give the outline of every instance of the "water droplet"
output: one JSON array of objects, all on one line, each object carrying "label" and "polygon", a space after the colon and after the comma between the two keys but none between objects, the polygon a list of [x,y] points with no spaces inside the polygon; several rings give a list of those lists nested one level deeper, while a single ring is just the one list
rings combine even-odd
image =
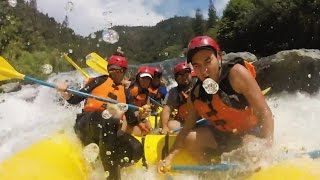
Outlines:
[{"label": "water droplet", "polygon": [[109,29],[105,30],[102,33],[102,37],[104,41],[108,43],[113,44],[117,42],[118,42],[119,38],[119,37],[118,33],[115,30]]},{"label": "water droplet", "polygon": [[72,48],[71,50],[70,48],[68,51],[69,54],[72,54],[73,52]]},{"label": "water droplet", "polygon": [[234,134],[238,133],[238,130],[237,129],[233,129],[232,131]]},{"label": "water droplet", "polygon": [[30,42],[27,42],[28,47],[30,44]]},{"label": "water droplet", "polygon": [[108,16],[108,12],[106,11],[104,11],[103,14],[103,16]]},{"label": "water droplet", "polygon": [[124,103],[118,103],[117,106],[120,111],[125,112],[128,110],[128,105]]},{"label": "water droplet", "polygon": [[211,78],[207,78],[203,81],[203,85],[202,85],[205,90],[208,94],[215,94],[217,93],[219,89],[219,85],[212,79]]},{"label": "water droplet", "polygon": [[165,52],[164,55],[167,56],[168,56],[168,52]]},{"label": "water droplet", "polygon": [[41,67],[42,69],[42,73],[44,74],[48,74],[52,73],[53,69],[53,68],[51,64],[45,64]]},{"label": "water droplet", "polygon": [[256,161],[257,163],[259,159],[258,158],[258,157],[255,156],[251,158],[252,162],[256,163]]},{"label": "water droplet", "polygon": [[108,156],[112,154],[111,151],[106,151],[106,155],[108,155]]},{"label": "water droplet", "polygon": [[8,2],[11,7],[15,7],[17,4],[17,0],[8,0]]},{"label": "water droplet", "polygon": [[104,176],[106,177],[104,178],[108,178],[110,174],[109,171],[105,171]]},{"label": "water droplet", "polygon": [[83,155],[84,155],[86,161],[90,163],[95,162],[99,154],[99,146],[97,144],[93,143],[90,144],[86,146],[85,147],[83,151]]},{"label": "water droplet", "polygon": [[70,12],[74,9],[73,8],[74,5],[72,1],[68,1],[65,6],[65,10],[68,12]]},{"label": "water droplet", "polygon": [[106,25],[106,29],[108,29],[112,27],[112,22],[107,22]]},{"label": "water droplet", "polygon": [[102,129],[102,125],[100,124],[98,124],[98,127]]},{"label": "water droplet", "polygon": [[308,78],[311,78],[311,74],[308,74]]},{"label": "water droplet", "polygon": [[273,105],[274,108],[277,108],[278,106],[277,102],[276,104]]},{"label": "water droplet", "polygon": [[95,33],[91,33],[90,36],[92,39],[96,38],[96,34]]},{"label": "water droplet", "polygon": [[129,162],[129,158],[127,157],[122,158],[127,162]]},{"label": "water droplet", "polygon": [[109,111],[110,110],[106,109],[102,112],[102,117],[105,119],[109,119],[113,116],[112,115]]},{"label": "water droplet", "polygon": [[95,46],[100,47],[100,44],[98,44]]}]

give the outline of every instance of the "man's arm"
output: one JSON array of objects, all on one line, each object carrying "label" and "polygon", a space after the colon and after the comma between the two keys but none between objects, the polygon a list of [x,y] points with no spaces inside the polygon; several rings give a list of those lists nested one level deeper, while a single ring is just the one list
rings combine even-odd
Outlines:
[{"label": "man's arm", "polygon": [[244,95],[249,104],[253,109],[255,115],[258,119],[258,122],[261,127],[262,132],[261,133],[262,137],[267,138],[273,139],[274,127],[274,123],[271,110],[270,109],[265,99],[259,86],[256,81],[245,67],[239,64],[236,64],[230,71],[229,77],[230,83],[234,90],[239,93]]}]

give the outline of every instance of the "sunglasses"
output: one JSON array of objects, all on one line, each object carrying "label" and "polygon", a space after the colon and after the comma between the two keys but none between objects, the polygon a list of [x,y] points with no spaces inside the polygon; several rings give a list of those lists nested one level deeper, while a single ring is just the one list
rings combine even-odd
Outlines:
[{"label": "sunglasses", "polygon": [[126,71],[123,69],[113,69],[109,70],[109,73],[123,73]]},{"label": "sunglasses", "polygon": [[191,72],[189,71],[183,70],[183,71],[176,73],[175,76],[176,78],[181,77],[188,77],[186,76],[190,75]]}]

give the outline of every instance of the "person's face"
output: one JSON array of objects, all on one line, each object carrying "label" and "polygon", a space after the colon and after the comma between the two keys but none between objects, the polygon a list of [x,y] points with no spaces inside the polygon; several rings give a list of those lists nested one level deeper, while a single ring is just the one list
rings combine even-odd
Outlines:
[{"label": "person's face", "polygon": [[121,69],[112,69],[108,71],[109,73],[110,78],[114,81],[115,84],[120,84],[124,77],[125,71],[125,69],[123,68]]},{"label": "person's face", "polygon": [[149,77],[139,77],[139,83],[142,88],[148,88],[150,85],[152,79]]},{"label": "person's face", "polygon": [[208,77],[212,78],[213,80],[218,81],[219,75],[219,70],[220,60],[220,56],[218,59],[215,55],[211,50],[200,50],[196,52],[192,58],[192,65],[197,76],[201,81],[205,80]]},{"label": "person's face", "polygon": [[182,86],[186,86],[190,84],[192,80],[191,72],[187,70],[183,70],[179,72],[178,72],[175,77],[175,79],[178,85]]},{"label": "person's face", "polygon": [[154,76],[154,78],[152,80],[151,84],[155,87],[159,86],[161,81],[161,76]]}]

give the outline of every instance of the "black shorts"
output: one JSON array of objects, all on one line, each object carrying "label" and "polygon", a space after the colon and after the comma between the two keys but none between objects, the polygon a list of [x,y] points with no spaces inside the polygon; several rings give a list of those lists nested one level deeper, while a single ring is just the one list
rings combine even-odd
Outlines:
[{"label": "black shorts", "polygon": [[[136,139],[131,135],[120,130],[120,120],[115,118],[105,119],[102,117],[101,112],[83,112],[77,116],[76,124],[75,124],[74,128],[77,135],[85,146],[91,143],[95,143],[99,145],[100,151],[100,156],[103,161],[112,161],[121,166],[126,166],[133,162],[137,162],[142,156],[143,151],[142,144]],[[106,157],[106,151],[113,152],[113,157]],[[123,161],[124,156],[125,158],[130,160],[129,163],[127,161]]]},{"label": "black shorts", "polygon": [[224,132],[217,129],[214,126],[211,125],[201,126],[209,129],[214,137],[216,142],[218,146],[217,151],[216,153],[221,155],[221,154],[225,152],[229,152],[235,149],[239,148],[242,143],[243,136],[246,135],[253,135],[259,137],[260,131],[260,129],[255,127],[256,128],[253,128],[246,133],[242,134],[236,134],[228,132]]}]

